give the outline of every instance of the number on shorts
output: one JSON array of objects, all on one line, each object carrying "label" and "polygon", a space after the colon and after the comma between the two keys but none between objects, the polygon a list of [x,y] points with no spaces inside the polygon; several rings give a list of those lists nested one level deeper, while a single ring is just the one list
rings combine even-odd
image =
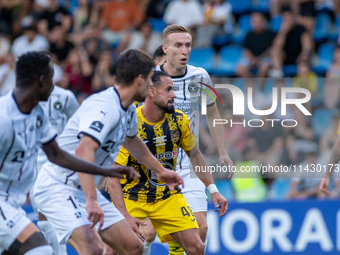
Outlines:
[{"label": "number on shorts", "polygon": [[6,218],[0,206],[0,213],[4,220],[6,220]]},{"label": "number on shorts", "polygon": [[182,208],[181,206],[182,215],[185,216],[189,216],[190,218],[190,214],[184,206]]},{"label": "number on shorts", "polygon": [[76,210],[77,208],[77,207],[71,196],[67,199],[67,201],[71,201],[71,202]]}]

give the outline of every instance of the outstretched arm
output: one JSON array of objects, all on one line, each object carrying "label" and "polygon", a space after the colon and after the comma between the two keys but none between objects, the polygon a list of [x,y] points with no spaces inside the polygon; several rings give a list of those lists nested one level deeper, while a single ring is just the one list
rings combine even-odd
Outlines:
[{"label": "outstretched arm", "polygon": [[219,211],[220,213],[220,217],[224,215],[225,215],[228,210],[228,202],[219,192],[214,182],[214,181],[213,177],[211,173],[208,169],[208,165],[204,157],[197,146],[195,146],[195,148],[190,151],[186,151],[186,153],[190,159],[191,162],[194,168],[194,170],[199,179],[203,182],[208,189],[211,194],[212,200],[212,201],[217,209],[214,211]]}]

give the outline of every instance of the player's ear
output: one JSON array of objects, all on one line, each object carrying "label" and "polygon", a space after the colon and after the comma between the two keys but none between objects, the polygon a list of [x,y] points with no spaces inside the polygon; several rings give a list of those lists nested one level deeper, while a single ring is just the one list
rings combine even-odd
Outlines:
[{"label": "player's ear", "polygon": [[140,86],[142,83],[144,78],[142,74],[140,74],[136,77],[138,85]]},{"label": "player's ear", "polygon": [[39,86],[41,87],[45,86],[43,84],[45,77],[46,76],[41,75],[39,78]]},{"label": "player's ear", "polygon": [[148,92],[148,94],[152,99],[155,95],[155,87],[154,86],[150,86],[150,88]]},{"label": "player's ear", "polygon": [[162,47],[164,53],[167,54],[167,45],[165,44],[163,44]]}]

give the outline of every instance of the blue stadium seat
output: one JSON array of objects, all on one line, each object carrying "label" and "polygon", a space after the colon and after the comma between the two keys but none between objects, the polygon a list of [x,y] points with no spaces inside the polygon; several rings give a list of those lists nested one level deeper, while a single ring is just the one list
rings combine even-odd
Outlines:
[{"label": "blue stadium seat", "polygon": [[208,73],[212,72],[214,68],[214,61],[215,57],[214,56],[215,54],[213,49],[211,48],[193,48],[190,55],[189,64],[194,66],[198,66],[204,68]]},{"label": "blue stadium seat", "polygon": [[270,27],[272,31],[276,33],[277,32],[279,31],[282,21],[282,17],[279,15],[277,16],[275,16],[271,18],[270,23]]},{"label": "blue stadium seat", "polygon": [[163,31],[167,25],[166,24],[163,20],[162,18],[151,18],[150,21],[151,26],[154,31],[159,32],[163,32]]},{"label": "blue stadium seat", "polygon": [[269,0],[256,0],[258,1],[254,1],[257,3],[253,3],[252,7],[251,8],[251,12],[258,12],[265,13],[269,13],[269,7],[270,5]]},{"label": "blue stadium seat", "polygon": [[242,90],[246,89],[245,88],[245,82],[244,78],[235,78],[234,80],[233,78],[232,85],[234,85],[241,89]]},{"label": "blue stadium seat", "polygon": [[332,116],[332,114],[330,110],[325,108],[319,108],[314,111],[312,117],[312,125],[314,132],[314,134],[315,138],[319,138],[324,131],[331,126]]},{"label": "blue stadium seat", "polygon": [[242,47],[240,46],[223,46],[220,52],[219,61],[219,65],[217,69],[215,69],[213,73],[218,76],[235,76],[236,72],[237,65],[239,61],[242,56]]},{"label": "blue stadium seat", "polygon": [[337,41],[339,37],[340,27],[340,15],[338,15],[335,19],[334,25],[333,28],[333,32],[332,30],[329,36],[329,40],[336,42]]},{"label": "blue stadium seat", "polygon": [[272,199],[272,200],[277,201],[281,201],[286,200],[286,197],[290,189],[291,181],[291,179],[287,179],[283,178],[281,179],[276,179],[272,185],[272,190],[274,193]]},{"label": "blue stadium seat", "polygon": [[226,45],[230,43],[231,41],[231,36],[230,34],[226,34],[228,35],[216,36],[213,40],[213,46],[219,46],[221,47]]},{"label": "blue stadium seat", "polygon": [[229,0],[229,2],[232,6],[232,10],[233,14],[238,15],[240,15],[246,13],[250,11],[252,7],[252,0]]},{"label": "blue stadium seat", "polygon": [[317,52],[318,58],[313,68],[313,71],[317,73],[317,74],[324,75],[327,71],[333,60],[333,52],[335,48],[335,45],[333,44],[326,43],[321,45],[320,45]]},{"label": "blue stadium seat", "polygon": [[297,74],[297,65],[287,65],[283,66],[283,71],[286,77],[287,76],[293,76]]},{"label": "blue stadium seat", "polygon": [[328,37],[331,30],[332,23],[331,20],[330,16],[326,13],[318,13],[316,16],[316,22],[314,32],[314,38],[315,42],[319,43],[325,41]]},{"label": "blue stadium seat", "polygon": [[244,40],[247,33],[252,30],[251,25],[250,15],[244,15],[240,17],[238,21],[238,25],[235,30],[232,37],[232,42],[235,44],[242,44]]}]

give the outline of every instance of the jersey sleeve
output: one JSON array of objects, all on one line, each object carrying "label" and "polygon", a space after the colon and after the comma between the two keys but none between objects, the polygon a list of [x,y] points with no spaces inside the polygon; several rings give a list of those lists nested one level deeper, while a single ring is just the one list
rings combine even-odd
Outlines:
[{"label": "jersey sleeve", "polygon": [[195,148],[196,144],[196,139],[194,135],[192,133],[189,127],[189,122],[188,118],[186,114],[183,114],[183,119],[181,124],[180,122],[181,133],[180,144],[179,146],[185,151],[189,151]]},{"label": "jersey sleeve", "polygon": [[130,128],[127,133],[127,136],[131,138],[136,136],[138,132],[138,123],[136,113],[136,109],[134,106],[134,111],[132,112],[133,116],[132,115],[131,121]]},{"label": "jersey sleeve", "polygon": [[41,124],[41,127],[40,127],[42,131],[41,130],[40,146],[42,146],[54,140],[57,136],[57,134],[51,124],[49,118],[43,110],[43,114],[41,118],[38,116],[37,123],[38,128]]},{"label": "jersey sleeve", "polygon": [[65,112],[68,119],[72,117],[72,116],[76,111],[79,107],[79,105],[75,96],[71,91],[69,91],[68,100],[68,101],[65,107]]},{"label": "jersey sleeve", "polygon": [[88,110],[87,115],[83,115],[79,122],[78,134],[78,138],[80,138],[84,135],[88,136],[98,143],[100,146],[109,133],[116,127],[120,120],[120,111],[112,107],[112,108],[108,109],[107,105],[98,106]]},{"label": "jersey sleeve", "polygon": [[204,94],[206,94],[207,106],[211,106],[211,105],[215,104],[216,98],[217,97],[215,92],[214,91],[214,86],[208,73],[203,69],[202,70],[204,71],[204,75],[200,78],[202,83],[203,83],[202,86],[203,91],[201,92]]},{"label": "jersey sleeve", "polygon": [[123,166],[126,166],[128,162],[129,155],[130,155],[128,151],[122,146],[121,147],[121,148],[116,159],[116,163]]},{"label": "jersey sleeve", "polygon": [[6,117],[1,115],[0,118],[0,126],[3,127],[7,127],[5,128],[1,128],[0,131],[0,152],[5,153],[7,153],[13,142],[15,133],[14,132],[11,121]]}]

